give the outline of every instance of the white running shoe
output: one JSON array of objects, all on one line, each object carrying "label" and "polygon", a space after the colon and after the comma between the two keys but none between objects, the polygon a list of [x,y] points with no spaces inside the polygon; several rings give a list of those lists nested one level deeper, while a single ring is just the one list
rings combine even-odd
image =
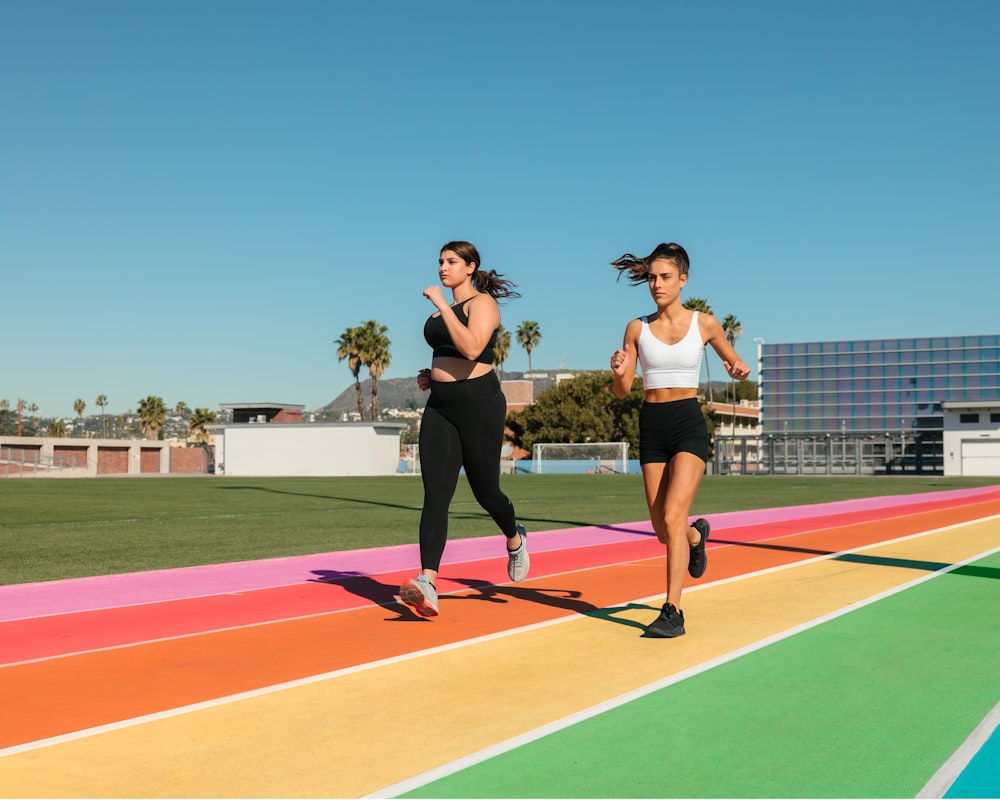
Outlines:
[{"label": "white running shoe", "polygon": [[525,529],[522,525],[518,524],[516,528],[521,537],[521,544],[517,549],[512,551],[508,550],[508,574],[510,579],[517,582],[525,580],[527,576],[530,564],[530,558],[526,548],[526,533]]}]

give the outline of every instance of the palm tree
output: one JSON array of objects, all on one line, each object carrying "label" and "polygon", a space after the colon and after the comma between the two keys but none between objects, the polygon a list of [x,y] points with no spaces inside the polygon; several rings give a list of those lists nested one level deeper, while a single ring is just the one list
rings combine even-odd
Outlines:
[{"label": "palm tree", "polygon": [[360,346],[360,337],[361,327],[348,327],[334,343],[337,345],[337,357],[339,362],[347,359],[348,366],[355,381],[358,409],[360,417],[364,419],[362,390],[359,376],[360,370],[363,365]]},{"label": "palm tree", "polygon": [[[683,307],[690,310],[709,315],[712,315],[712,310],[707,301],[701,298],[691,298],[683,303]],[[707,356],[707,346],[705,346],[706,356],[703,360],[705,364],[709,391],[709,401],[711,404],[714,400],[714,396],[710,373],[709,360]]]},{"label": "palm tree", "polygon": [[[736,341],[742,332],[742,325],[734,315],[730,314],[725,317],[722,326],[728,343],[735,349]],[[731,382],[733,410],[732,426],[733,424],[733,435],[735,435],[736,421],[735,409],[736,403],[736,382],[734,378]]]},{"label": "palm tree", "polygon": [[372,381],[371,398],[371,419],[376,422],[379,418],[378,393],[378,381],[391,363],[390,342],[389,338],[385,335],[388,329],[374,320],[369,320],[360,327],[360,352],[362,363],[367,366]]},{"label": "palm tree", "polygon": [[65,424],[60,420],[56,420],[47,425],[47,436],[55,438],[61,438],[65,436]]},{"label": "palm tree", "polygon": [[166,416],[167,410],[163,400],[157,396],[149,396],[144,399],[140,400],[137,413],[144,437],[148,439],[157,439],[162,428]]},{"label": "palm tree", "polygon": [[177,415],[182,417],[189,413],[189,409],[185,401],[178,401],[175,406],[174,413]]},{"label": "palm tree", "polygon": [[74,401],[73,405],[74,411],[77,413],[80,426],[81,434],[83,430],[83,414],[86,407],[86,402],[79,398]]},{"label": "palm tree", "polygon": [[189,419],[189,428],[192,435],[200,442],[207,442],[208,438],[207,426],[213,424],[217,421],[217,417],[215,413],[204,407],[195,408]]},{"label": "palm tree", "polygon": [[540,327],[536,321],[523,321],[516,331],[516,337],[517,343],[525,349],[528,355],[529,369],[529,373],[533,372],[531,357],[532,350],[537,346],[541,339]]},{"label": "palm tree", "polygon": [[505,374],[503,366],[508,357],[511,344],[511,335],[502,324],[498,326],[496,339],[494,347],[494,359],[501,374],[501,378],[505,379]]},{"label": "palm tree", "polygon": [[108,406],[108,400],[106,394],[101,394],[96,398],[95,403],[101,410],[102,427],[103,437],[107,439],[107,427],[104,409]]}]

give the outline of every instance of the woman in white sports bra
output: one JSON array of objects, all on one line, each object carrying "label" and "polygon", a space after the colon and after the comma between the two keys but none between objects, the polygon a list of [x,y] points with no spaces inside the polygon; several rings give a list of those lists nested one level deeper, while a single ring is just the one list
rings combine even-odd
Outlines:
[{"label": "woman in white sports bra", "polygon": [[659,541],[666,545],[666,600],[657,619],[646,627],[643,636],[650,638],[671,638],[685,634],[683,613],[679,603],[687,574],[701,578],[707,568],[706,544],[711,526],[702,518],[690,524],[689,513],[705,469],[709,445],[708,430],[697,398],[702,357],[706,345],[711,344],[733,380],[745,380],[750,371],[729,343],[719,322],[712,316],[683,308],[680,294],[688,279],[689,259],[685,249],[676,243],[663,243],[643,259],[627,253],[611,264],[634,284],[646,283],[657,308],[655,313],[631,321],[626,328],[623,346],[614,352],[610,360],[616,397],[623,399],[631,392],[638,365],[641,369],[645,399],[640,412],[640,461],[650,518]]}]

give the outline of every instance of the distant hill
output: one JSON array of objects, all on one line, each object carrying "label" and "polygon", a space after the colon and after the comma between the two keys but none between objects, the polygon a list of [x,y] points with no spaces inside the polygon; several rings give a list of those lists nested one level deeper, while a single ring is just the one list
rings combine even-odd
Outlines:
[{"label": "distant hill", "polygon": [[[396,408],[422,408],[426,403],[428,393],[418,390],[416,376],[403,378],[383,379],[379,380],[379,409]],[[357,395],[355,386],[352,384],[332,401],[313,412],[319,415],[339,416],[343,412],[357,411]],[[546,374],[548,378],[535,378],[535,395],[555,384],[555,373],[579,373],[584,371],[560,369],[544,372],[536,369],[535,374]],[[370,378],[361,382],[364,403],[367,410],[371,399],[371,382]],[[504,380],[521,380],[525,374],[520,372],[505,371]]]},{"label": "distant hill", "polygon": [[[400,409],[411,408],[416,409],[421,408],[426,404],[427,394],[417,388],[416,376],[403,378],[383,379],[379,380],[379,409],[396,408]],[[338,417],[345,412],[357,411],[356,387],[352,384],[331,402],[315,410],[317,416]],[[582,374],[594,370],[581,370],[560,369],[547,371],[535,370],[534,375],[543,377],[534,377],[534,394],[536,399],[541,392],[555,385],[555,375],[567,373]],[[365,408],[369,407],[371,399],[371,379],[366,379],[361,383]],[[721,396],[728,385],[725,381],[712,381],[713,391]],[[507,380],[522,380],[525,373],[506,371],[503,377]],[[701,388],[707,391],[707,384],[703,383]]]},{"label": "distant hill", "polygon": [[[417,388],[416,376],[405,378],[384,379],[379,380],[379,405],[380,409],[393,408],[421,408],[426,402],[426,394]],[[352,384],[331,402],[315,411],[318,415],[327,412],[337,416],[344,412],[357,411],[357,394],[355,385]],[[363,402],[366,408],[371,404],[371,379],[365,379],[362,383]]]}]

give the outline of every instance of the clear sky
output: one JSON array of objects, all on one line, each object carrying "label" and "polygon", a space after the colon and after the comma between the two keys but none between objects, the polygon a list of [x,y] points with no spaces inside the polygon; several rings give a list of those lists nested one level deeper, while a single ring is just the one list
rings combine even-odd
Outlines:
[{"label": "clear sky", "polygon": [[[525,320],[538,321],[543,338],[531,357],[535,369],[605,369],[629,319],[653,308],[646,289],[617,282],[608,262],[626,252],[646,254],[660,241],[680,241],[689,251],[693,267],[685,296],[705,298],[720,320],[733,313],[744,327],[736,349],[755,368],[755,337],[774,342],[995,333],[1000,322],[1000,198],[1000,3],[990,0],[771,0],[716,2],[549,0],[486,2],[179,0],[167,2],[0,0],[0,399],[35,403],[41,415],[73,416],[72,402],[108,395],[108,414],[133,409],[147,395],[215,410],[223,403],[274,402],[322,407],[352,383],[332,343],[347,328],[373,318],[388,328],[393,358],[385,378],[412,376],[430,360],[421,325],[433,308],[420,292],[435,281],[439,247],[452,238],[476,243],[485,263],[515,281],[524,296],[501,309],[509,331]],[[527,355],[514,345],[506,369],[527,370]]]}]

